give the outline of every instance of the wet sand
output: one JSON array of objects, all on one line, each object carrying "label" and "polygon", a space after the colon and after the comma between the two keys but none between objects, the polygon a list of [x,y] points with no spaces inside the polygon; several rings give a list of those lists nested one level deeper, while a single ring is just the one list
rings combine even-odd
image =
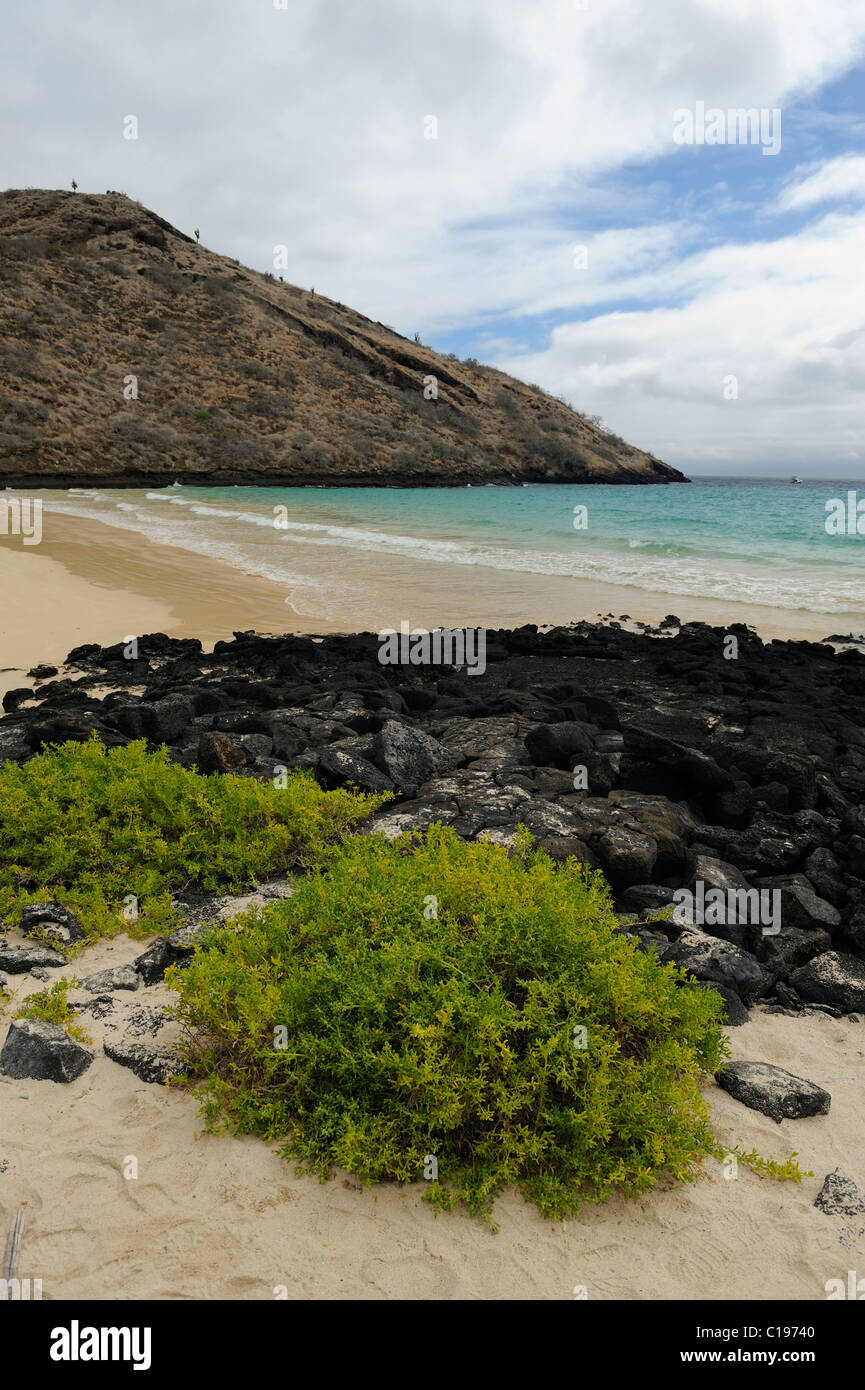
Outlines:
[{"label": "wet sand", "polygon": [[296,546],[291,561],[309,580],[290,587],[240,571],[218,560],[147,540],[131,531],[46,510],[41,545],[28,547],[16,536],[0,536],[0,692],[29,683],[25,672],[36,663],[60,664],[70,649],[83,642],[111,643],[150,631],[200,638],[206,647],[238,630],[319,633],[398,628],[403,620],[422,627],[471,625],[491,628],[564,623],[609,614],[656,623],[672,612],[684,621],[699,620],[722,626],[748,622],[766,638],[820,639],[832,633],[858,631],[862,620],[854,614],[826,615],[766,608],[714,599],[696,599],[551,576],[459,567],[366,552]]}]

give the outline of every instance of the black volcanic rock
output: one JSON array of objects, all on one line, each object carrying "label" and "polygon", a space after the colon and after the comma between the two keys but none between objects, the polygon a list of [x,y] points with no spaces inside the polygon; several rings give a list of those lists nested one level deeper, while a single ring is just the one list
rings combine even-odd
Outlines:
[{"label": "black volcanic rock", "polygon": [[446,772],[454,766],[454,758],[439,742],[423,732],[389,720],[375,736],[373,742],[373,761],[391,783],[406,790],[415,789],[430,778],[434,773]]},{"label": "black volcanic rock", "polygon": [[26,936],[40,935],[48,938],[62,948],[84,939],[86,933],[74,913],[68,908],[56,901],[40,903],[27,903],[21,910],[21,931]]},{"label": "black volcanic rock", "polygon": [[23,948],[0,945],[0,970],[15,974],[25,974],[35,970],[49,968],[58,968],[67,964],[65,955],[46,947],[37,947]]},{"label": "black volcanic rock", "polygon": [[865,1195],[852,1180],[839,1173],[837,1169],[826,1176],[820,1191],[813,1204],[817,1208],[828,1215],[856,1216],[865,1213]]},{"label": "black volcanic rock", "polygon": [[[532,625],[487,635],[498,656],[481,676],[435,667],[381,667],[374,635],[303,637],[240,633],[205,655],[198,644],[152,634],[138,640],[138,661],[127,660],[122,647],[85,646],[74,653],[83,677],[60,675],[0,722],[0,761],[26,762],[48,741],[99,735],[110,744],[141,736],[153,747],[165,740],[171,759],[217,774],[272,778],[281,766],[311,769],[323,786],[393,787],[398,796],[364,827],[390,835],[440,820],[466,839],[487,839],[511,851],[520,824],[552,855],[600,866],[611,880],[618,907],[642,918],[628,928],[649,949],[688,968],[691,987],[718,987],[747,1006],[771,994],[771,1007],[865,1012],[865,704],[858,689],[865,663],[814,643],[741,641],[735,680],[722,656],[724,630],[695,623],[664,639],[595,623],[541,630]],[[781,893],[781,933],[746,920],[694,931],[659,915],[676,891],[697,884]],[[135,964],[143,980],[160,978],[167,964],[190,958],[188,950],[157,942]],[[35,954],[0,947],[15,972],[37,965]],[[21,891],[32,894],[39,884],[21,881]]]},{"label": "black volcanic rock", "polygon": [[794,1075],[781,1068],[761,1062],[737,1061],[728,1063],[724,1070],[715,1075],[718,1084],[741,1103],[764,1114],[779,1123],[783,1120],[828,1114],[832,1098],[826,1090],[803,1078]]},{"label": "black volcanic rock", "polygon": [[12,1019],[0,1056],[0,1071],[7,1076],[18,1079],[48,1080],[59,1083],[68,1083],[78,1078],[92,1063],[93,1055],[89,1050],[74,1040],[59,1026],[39,1019]]},{"label": "black volcanic rock", "polygon": [[865,963],[851,956],[833,951],[826,951],[798,969],[790,977],[790,983],[802,999],[808,1002],[835,1006],[844,1012],[865,1011]]},{"label": "black volcanic rock", "polygon": [[332,746],[321,753],[316,763],[316,778],[325,789],[329,790],[352,785],[365,792],[393,791],[395,783],[371,762],[361,756],[346,749]]},{"label": "black volcanic rock", "polygon": [[673,961],[702,982],[716,983],[734,991],[747,1006],[767,991],[770,978],[753,956],[742,948],[716,938],[689,930],[679,941],[669,944],[658,952],[663,961]]}]

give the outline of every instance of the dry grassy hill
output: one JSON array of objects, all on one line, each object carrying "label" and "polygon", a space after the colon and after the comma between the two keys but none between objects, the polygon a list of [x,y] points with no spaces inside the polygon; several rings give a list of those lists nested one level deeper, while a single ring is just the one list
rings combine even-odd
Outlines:
[{"label": "dry grassy hill", "polygon": [[[316,293],[302,290],[213,253],[125,195],[26,190],[0,193],[0,480],[12,484],[234,483],[422,485],[519,481],[645,483],[686,481],[681,473],[593,424],[561,402],[492,368],[440,354]],[[439,400],[424,400],[424,378],[436,377]],[[138,399],[125,399],[131,388],[136,377]]]}]

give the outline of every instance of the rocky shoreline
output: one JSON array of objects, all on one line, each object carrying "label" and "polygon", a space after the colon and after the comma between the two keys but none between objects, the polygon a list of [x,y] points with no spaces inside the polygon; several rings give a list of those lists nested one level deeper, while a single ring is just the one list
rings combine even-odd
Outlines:
[{"label": "rocky shoreline", "polygon": [[[755,1004],[786,1013],[818,1011],[836,1017],[865,1013],[865,653],[809,642],[762,642],[749,628],[680,624],[671,616],[661,629],[629,630],[616,623],[487,633],[484,675],[435,666],[382,666],[375,635],[272,638],[241,632],[206,655],[197,641],[155,634],[139,639],[135,660],[124,647],[81,646],[69,654],[66,674],[35,667],[36,688],[8,692],[0,725],[0,762],[29,759],[45,744],[98,735],[109,747],[142,737],[199,770],[277,779],[284,768],[309,767],[322,785],[393,791],[396,797],[367,827],[391,835],[440,820],[465,839],[485,838],[509,847],[521,823],[555,859],[573,856],[605,872],[625,930],[691,973],[694,984],[721,989],[730,1025],[742,1024]],[[769,934],[747,919],[698,924],[658,915],[682,888],[758,890],[780,894],[780,930]],[[154,944],[135,964],[144,984],[158,982],[169,963],[190,951],[202,905],[190,904],[188,939]],[[19,971],[21,947],[4,946],[0,970]]]}]

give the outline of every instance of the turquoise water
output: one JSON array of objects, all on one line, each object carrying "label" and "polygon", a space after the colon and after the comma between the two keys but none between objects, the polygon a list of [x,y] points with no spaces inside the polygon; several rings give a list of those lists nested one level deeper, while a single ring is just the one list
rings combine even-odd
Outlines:
[{"label": "turquoise water", "polygon": [[[648,592],[725,599],[823,614],[864,611],[865,536],[826,533],[826,503],[856,487],[855,481],[810,480],[798,487],[785,480],[706,478],[681,486],[533,486],[430,489],[191,487],[111,490],[77,489],[50,494],[48,509],[89,517],[222,561],[229,566],[289,585],[306,582],[323,568],[311,559],[328,551],[341,573],[350,573],[351,551],[399,559],[409,588],[415,562],[441,564],[443,587],[450,567],[460,567],[460,584],[466,583],[465,567],[633,585]],[[574,529],[574,507],[587,507],[587,528]],[[274,527],[274,508],[285,507],[283,528]]]}]

